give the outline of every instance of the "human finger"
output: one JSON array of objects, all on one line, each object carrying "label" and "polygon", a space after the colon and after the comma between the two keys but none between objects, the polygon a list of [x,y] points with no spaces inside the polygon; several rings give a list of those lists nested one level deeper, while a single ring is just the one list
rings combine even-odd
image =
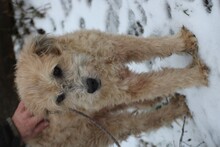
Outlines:
[{"label": "human finger", "polygon": [[49,126],[49,122],[42,120],[44,121],[40,122],[39,123],[35,128],[33,132],[33,136],[37,135],[38,134],[42,131],[47,127]]},{"label": "human finger", "polygon": [[32,126],[35,126],[39,123],[44,120],[44,118],[40,116],[34,116],[30,118],[29,121],[31,125],[32,123]]},{"label": "human finger", "polygon": [[33,113],[31,113],[27,108],[23,113],[25,118],[29,118],[34,117]]},{"label": "human finger", "polygon": [[17,110],[20,112],[26,111],[25,110],[26,108],[23,101],[19,101],[21,102],[18,104]]}]

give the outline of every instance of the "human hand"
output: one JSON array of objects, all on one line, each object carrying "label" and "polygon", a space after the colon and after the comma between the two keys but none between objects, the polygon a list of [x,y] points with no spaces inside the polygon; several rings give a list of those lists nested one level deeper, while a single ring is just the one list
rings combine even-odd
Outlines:
[{"label": "human hand", "polygon": [[21,101],[18,106],[13,116],[12,115],[12,119],[21,136],[21,137],[24,142],[34,137],[44,130],[49,124],[48,122],[43,119],[43,117],[39,116],[35,116],[28,111],[25,106],[23,102]]}]

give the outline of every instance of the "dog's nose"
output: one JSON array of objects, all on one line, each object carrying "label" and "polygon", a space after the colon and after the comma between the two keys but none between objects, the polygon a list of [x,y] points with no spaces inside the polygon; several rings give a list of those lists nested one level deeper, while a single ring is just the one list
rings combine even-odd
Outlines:
[{"label": "dog's nose", "polygon": [[66,96],[65,95],[63,92],[62,94],[58,95],[56,99],[56,103],[59,104],[64,100]]},{"label": "dog's nose", "polygon": [[87,90],[88,93],[93,93],[99,89],[101,85],[101,81],[98,79],[88,78],[87,80],[86,78]]}]

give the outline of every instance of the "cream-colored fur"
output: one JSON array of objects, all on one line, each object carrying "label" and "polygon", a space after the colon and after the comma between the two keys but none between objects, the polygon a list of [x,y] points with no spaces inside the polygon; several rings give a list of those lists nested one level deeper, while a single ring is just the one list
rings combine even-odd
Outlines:
[{"label": "cream-colored fur", "polygon": [[[119,141],[126,139],[130,135],[136,135],[144,131],[150,131],[170,123],[175,119],[188,114],[188,110],[184,102],[184,98],[180,96],[172,100],[169,104],[158,110],[147,113],[129,113],[125,108],[138,105],[147,106],[155,101],[156,97],[163,97],[174,93],[176,90],[193,86],[200,86],[207,85],[207,71],[196,56],[197,44],[195,36],[185,28],[183,27],[178,35],[154,38],[145,38],[121,35],[106,34],[102,32],[85,30],[60,36],[39,36],[34,38],[27,43],[20,54],[17,65],[16,80],[19,95],[24,101],[27,107],[35,114],[42,115],[50,121],[50,126],[38,136],[27,143],[31,146],[58,147],[103,147],[114,143],[111,138],[96,127],[84,117],[70,110],[75,109],[85,113],[95,120],[105,128]],[[125,64],[132,61],[138,62],[156,57],[165,57],[175,53],[180,53],[185,52],[194,55],[194,62],[188,67],[181,69],[165,69],[161,71],[155,72],[137,74],[129,71]],[[94,81],[88,83],[88,79],[93,79]]]}]

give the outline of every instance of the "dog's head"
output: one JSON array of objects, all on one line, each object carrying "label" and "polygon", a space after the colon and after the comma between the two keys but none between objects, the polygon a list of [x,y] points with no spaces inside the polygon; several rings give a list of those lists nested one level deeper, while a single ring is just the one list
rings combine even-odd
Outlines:
[{"label": "dog's head", "polygon": [[110,89],[117,93],[117,89],[114,84],[118,79],[114,72],[113,68],[109,69],[102,60],[98,56],[97,58],[87,53],[82,51],[85,45],[81,46],[82,42],[76,42],[74,39],[63,37],[37,36],[39,37],[32,38],[25,46],[21,52],[18,61],[16,69],[16,82],[19,94],[33,113],[42,113],[46,110],[52,111],[61,110],[64,108],[73,108],[83,110],[88,110],[90,111],[100,109],[101,103],[108,103],[108,97]]}]

